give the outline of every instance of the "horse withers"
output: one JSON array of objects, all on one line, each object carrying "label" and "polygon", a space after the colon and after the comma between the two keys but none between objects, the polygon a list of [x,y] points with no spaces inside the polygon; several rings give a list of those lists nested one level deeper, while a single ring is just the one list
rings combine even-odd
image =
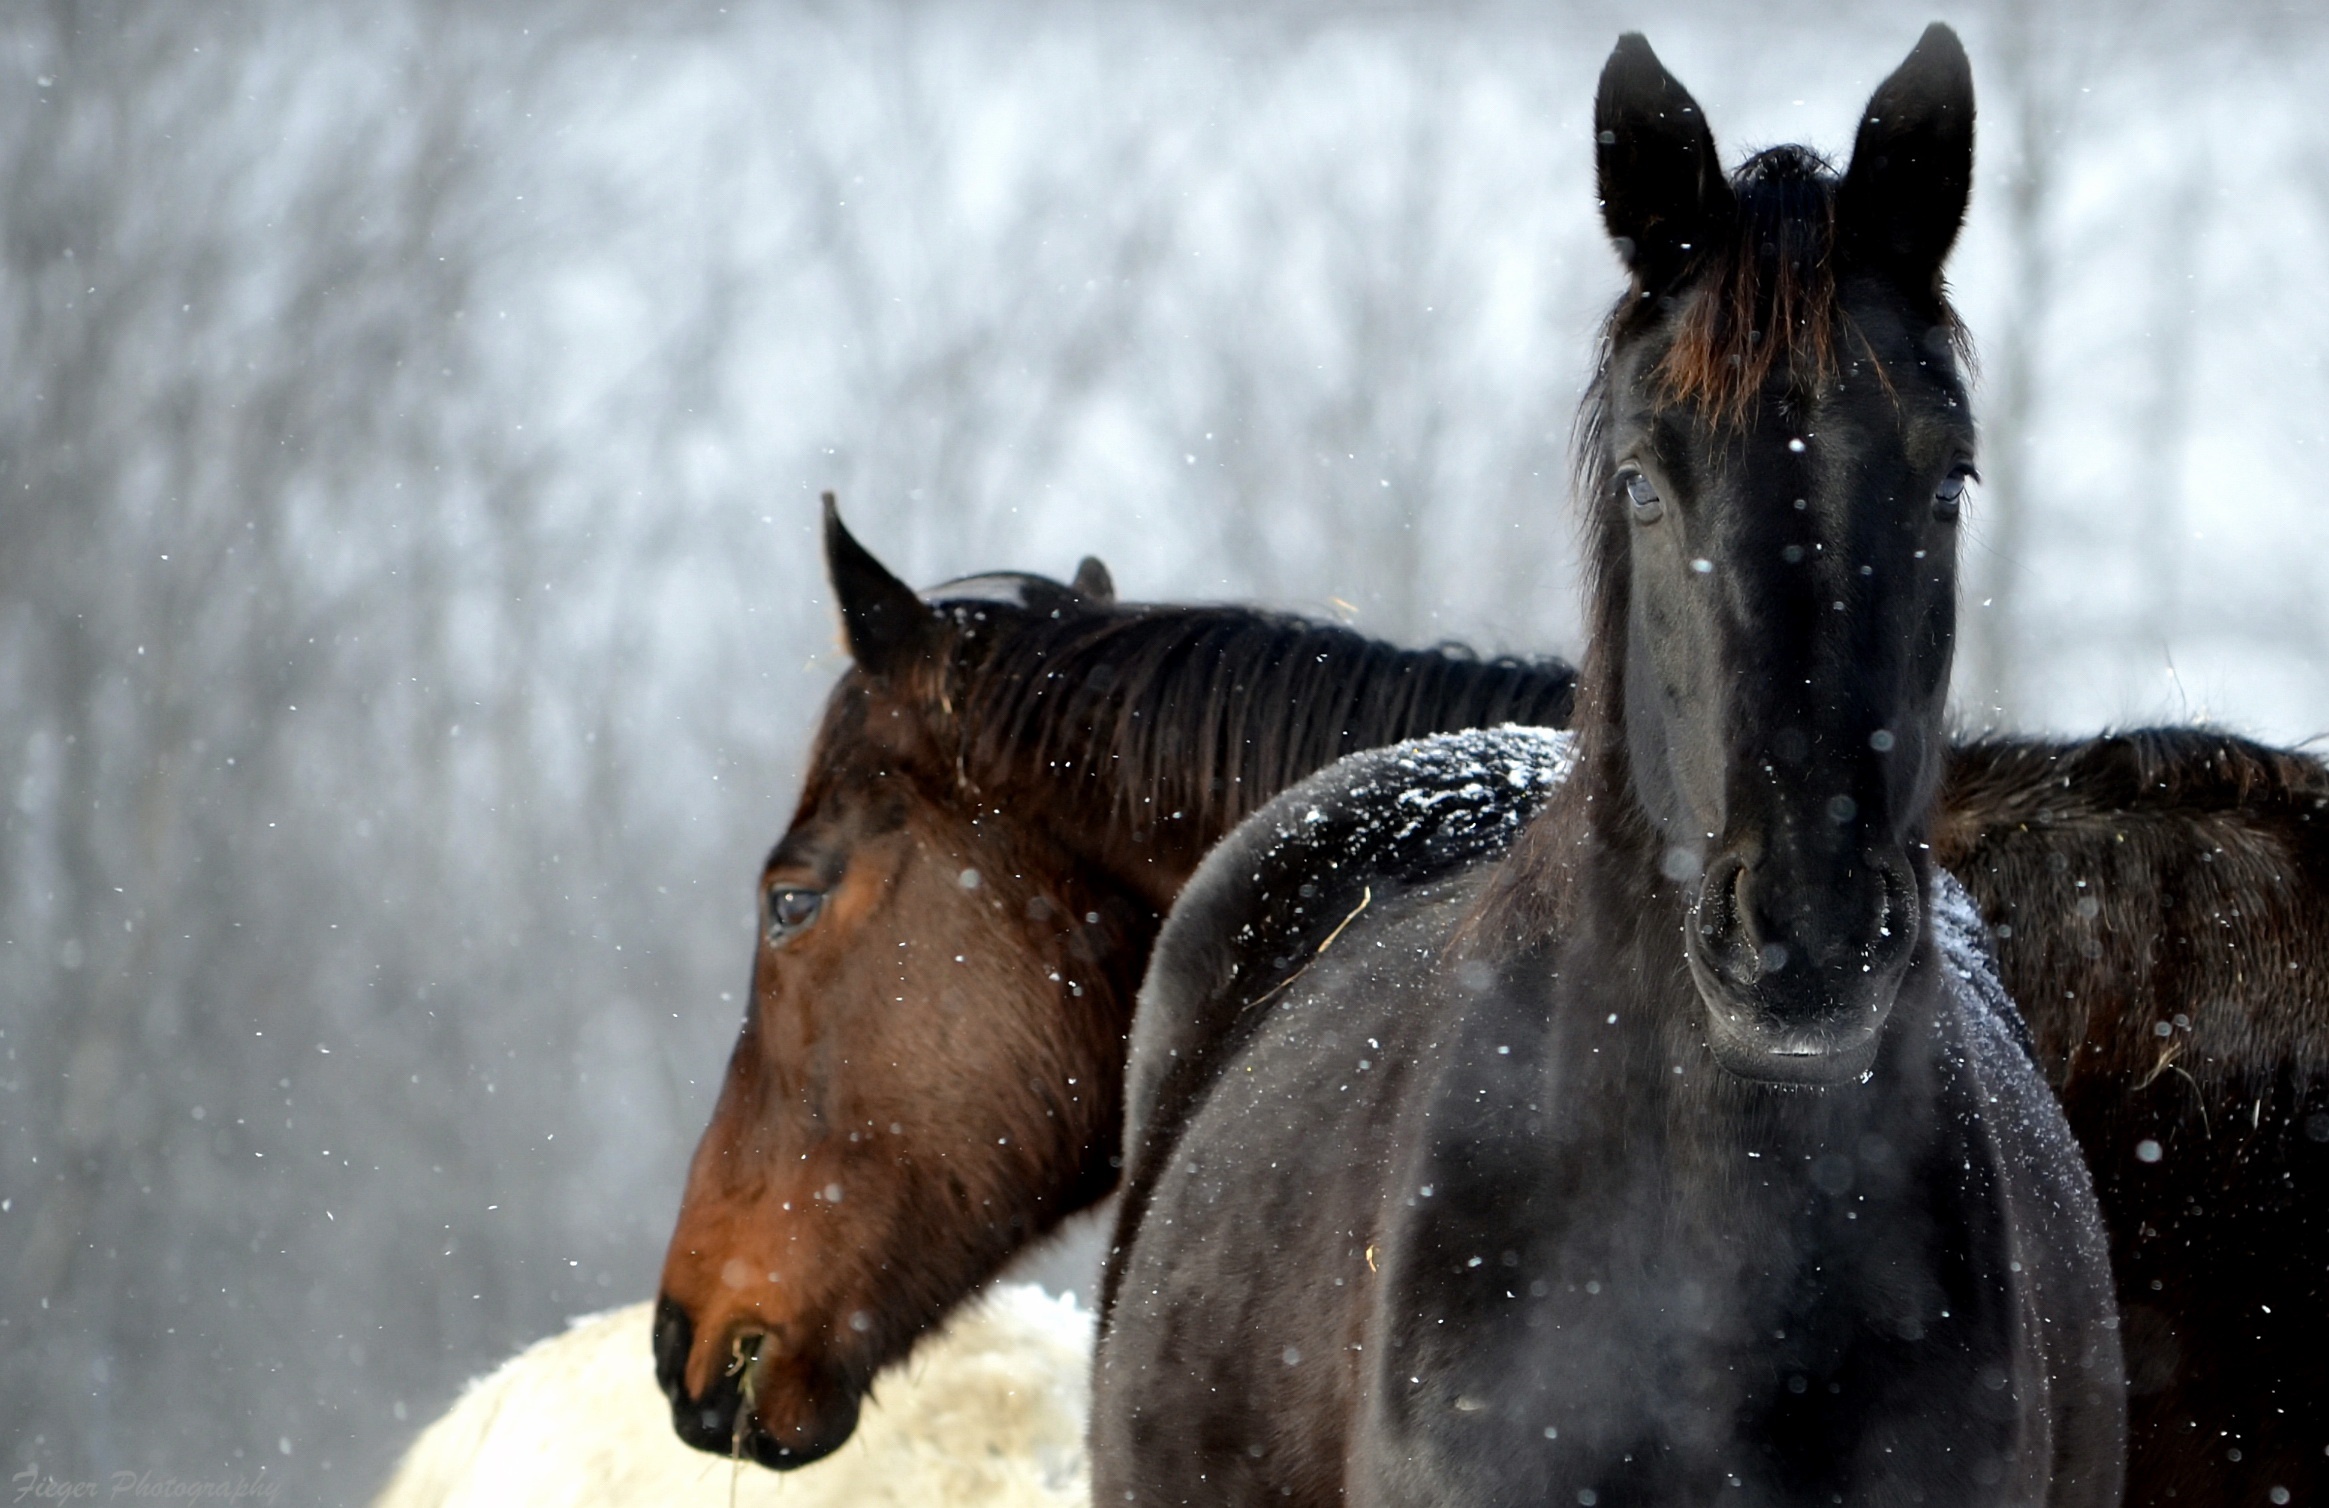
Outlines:
[{"label": "horse withers", "polygon": [[1636,36],[1619,43],[1595,105],[1601,202],[1633,284],[1614,314],[1583,431],[1592,632],[1570,773],[1511,852],[1419,838],[1454,793],[1496,789],[1495,768],[1405,781],[1377,755],[1292,793],[1233,833],[1193,878],[1158,942],[1132,1044],[1127,1182],[1095,1376],[1096,1502],[2115,1503],[2121,1487],[2125,1406],[2104,1227],[2076,1145],[1926,848],[1946,753],[1944,707],[1954,628],[1956,523],[1974,440],[1940,276],[1970,189],[1973,99],[1963,49],[1936,26],[1871,101],[1841,178],[1801,147],[1760,152],[1726,181],[1698,106]]}]

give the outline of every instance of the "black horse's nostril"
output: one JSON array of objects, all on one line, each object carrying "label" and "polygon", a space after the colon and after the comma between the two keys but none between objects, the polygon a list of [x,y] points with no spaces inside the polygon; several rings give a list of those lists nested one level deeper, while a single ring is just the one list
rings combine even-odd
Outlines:
[{"label": "black horse's nostril", "polygon": [[1693,917],[1697,955],[1719,975],[1741,985],[1749,983],[1758,971],[1758,941],[1750,920],[1754,901],[1752,872],[1736,853],[1725,853],[1714,860],[1704,876]]},{"label": "black horse's nostril", "polygon": [[1701,939],[1712,943],[1729,931],[1737,917],[1736,886],[1745,869],[1735,857],[1727,855],[1715,859],[1703,875],[1692,921]]},{"label": "black horse's nostril", "polygon": [[1922,922],[1915,878],[1905,859],[1885,856],[1874,861],[1880,877],[1879,919],[1870,951],[1872,964],[1882,966],[1912,950]]}]

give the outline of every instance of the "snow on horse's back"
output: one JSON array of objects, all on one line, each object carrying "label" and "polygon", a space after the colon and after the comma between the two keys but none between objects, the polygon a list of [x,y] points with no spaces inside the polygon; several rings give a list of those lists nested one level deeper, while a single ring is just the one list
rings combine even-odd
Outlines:
[{"label": "snow on horse's back", "polygon": [[946,1504],[1049,1508],[1088,1501],[1084,1440],[1092,1318],[1071,1296],[1054,1298],[1032,1284],[1008,1284],[961,1312],[879,1380],[854,1438],[824,1461],[784,1474],[707,1455],[679,1442],[653,1374],[650,1303],[577,1320],[566,1333],[540,1342],[477,1382],[414,1443],[373,1508],[586,1508],[635,1503],[716,1508],[781,1503],[786,1508]]}]

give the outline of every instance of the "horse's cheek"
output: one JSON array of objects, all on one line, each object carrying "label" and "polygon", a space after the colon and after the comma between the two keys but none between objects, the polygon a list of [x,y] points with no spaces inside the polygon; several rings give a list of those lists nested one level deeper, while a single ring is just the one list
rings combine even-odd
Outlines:
[{"label": "horse's cheek", "polygon": [[1946,691],[1952,664],[1956,613],[1956,597],[1954,581],[1936,581],[1928,592],[1924,619],[1913,641],[1912,650],[1916,665],[1915,686],[1921,696],[1932,699]]}]

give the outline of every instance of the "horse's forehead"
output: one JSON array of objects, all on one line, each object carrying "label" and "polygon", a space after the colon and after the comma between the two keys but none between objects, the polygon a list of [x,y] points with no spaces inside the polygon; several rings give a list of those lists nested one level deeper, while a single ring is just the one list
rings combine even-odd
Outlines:
[{"label": "horse's forehead", "polygon": [[924,789],[934,772],[943,773],[944,755],[935,742],[927,710],[917,699],[853,674],[839,688],[811,748],[802,796],[786,840],[809,831],[869,834],[898,826],[908,807],[930,804]]},{"label": "horse's forehead", "polygon": [[931,720],[938,710],[927,687],[916,676],[894,683],[874,678],[853,667],[836,687],[811,752],[812,770],[840,776],[863,766],[879,769],[894,765],[899,757],[925,747],[932,733]]},{"label": "horse's forehead", "polygon": [[1839,371],[1816,383],[1776,374],[1749,412],[1730,422],[1718,422],[1691,400],[1676,400],[1662,391],[1654,370],[1655,352],[1614,384],[1608,398],[1610,441],[1622,450],[1647,441],[1652,451],[1673,462],[1694,458],[1716,471],[1736,471],[1747,458],[1767,452],[1773,460],[1810,453],[1851,457],[1843,473],[1856,473],[1874,453],[1897,445],[1910,464],[1921,467],[1946,462],[1942,452],[1970,450],[1974,428],[1952,360],[1927,354],[1922,346],[1855,354]]}]

